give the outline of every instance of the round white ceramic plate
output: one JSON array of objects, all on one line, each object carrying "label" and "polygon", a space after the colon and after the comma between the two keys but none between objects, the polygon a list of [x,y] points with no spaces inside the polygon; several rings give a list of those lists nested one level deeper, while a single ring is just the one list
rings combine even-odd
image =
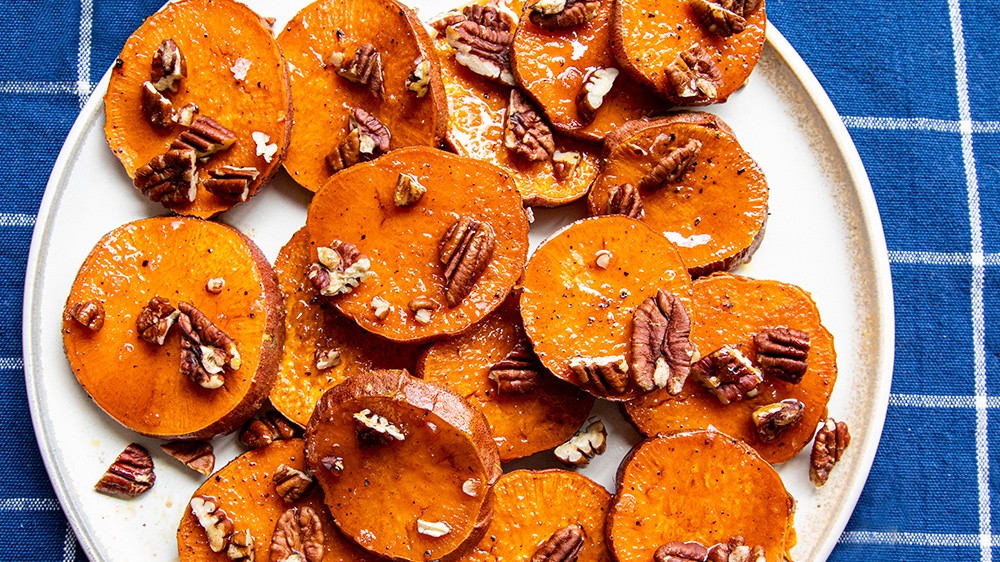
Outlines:
[{"label": "round white ceramic plate", "polygon": [[[794,50],[772,26],[760,63],[747,86],[722,106],[709,108],[730,123],[743,145],[766,172],[771,189],[770,216],[763,245],[750,263],[738,273],[796,283],[812,293],[837,344],[839,376],[829,407],[830,415],[848,422],[855,440],[823,490],[815,490],[808,481],[808,449],[777,469],[797,502],[796,520],[799,543],[792,552],[796,560],[823,560],[832,550],[848,519],[865,482],[877,448],[888,402],[893,353],[893,307],[886,247],[874,198],[859,156],[828,97]],[[128,221],[164,213],[138,194],[104,140],[102,99],[108,80],[106,75],[72,128],[53,171],[37,219],[25,283],[24,316],[24,359],[28,396],[39,446],[57,495],[87,555],[94,561],[176,560],[175,530],[191,494],[203,479],[161,453],[155,440],[140,437],[113,421],[96,407],[77,383],[65,357],[60,332],[61,313],[77,269],[101,235]],[[221,219],[249,234],[271,259],[304,221],[310,194],[281,173],[257,198],[225,214]],[[151,492],[129,502],[96,494],[91,488],[122,449],[135,440],[153,451],[158,479]],[[613,405],[604,402],[594,409],[610,428],[609,448],[582,472],[613,491],[615,472],[622,457],[639,438]],[[550,210],[536,209],[531,235],[533,244],[584,214],[582,204]],[[258,0],[246,3],[283,24],[307,1],[269,2]],[[233,436],[215,439],[219,468],[241,451]],[[425,19],[451,7],[446,0],[426,0],[418,3]],[[511,465],[537,467],[556,465],[550,452]]]}]

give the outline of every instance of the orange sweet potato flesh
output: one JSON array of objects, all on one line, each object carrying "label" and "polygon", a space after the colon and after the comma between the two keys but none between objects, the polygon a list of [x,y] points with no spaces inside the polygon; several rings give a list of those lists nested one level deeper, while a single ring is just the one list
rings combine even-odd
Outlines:
[{"label": "orange sweet potato flesh", "polygon": [[[276,522],[287,509],[307,507],[311,508],[321,517],[325,543],[324,562],[368,562],[376,559],[340,535],[325,508],[320,490],[316,486],[308,495],[293,503],[285,502],[276,491],[272,476],[281,464],[305,472],[304,440],[298,439],[277,441],[265,447],[249,451],[238,457],[214,474],[194,492],[193,496],[209,496],[215,498],[231,520],[236,531],[250,530],[254,540],[254,560],[269,560],[269,550]],[[185,505],[177,534],[179,562],[225,562],[230,560],[225,551],[217,553],[211,551],[205,531],[191,511],[189,505]]]},{"label": "orange sweet potato flesh", "polygon": [[[308,235],[304,228],[296,232],[291,239],[281,250],[275,262],[275,269],[284,301],[286,334],[284,349],[276,380],[270,394],[271,404],[291,421],[303,427],[307,424],[317,401],[324,392],[355,374],[367,372],[376,369],[414,369],[421,350],[418,346],[394,343],[364,331],[347,318],[321,303],[316,290],[308,280],[305,272],[310,260]],[[323,371],[316,368],[316,351],[334,349],[340,352],[340,363]]]},{"label": "orange sweet potato flesh", "polygon": [[[661,289],[674,293],[689,310],[691,280],[676,248],[666,239],[641,222],[619,215],[582,219],[554,234],[537,249],[528,264],[523,281],[521,312],[525,330],[544,365],[558,377],[574,384],[581,384],[570,368],[570,361],[576,357],[603,357],[624,355],[631,365],[632,313],[638,305]],[[600,397],[612,400],[632,399],[642,391],[631,381],[624,393],[604,395],[588,385],[584,389]],[[611,251],[610,265],[605,270],[596,265],[596,253],[601,249]]]},{"label": "orange sweet potato flesh", "polygon": [[649,562],[658,547],[669,542],[696,541],[708,547],[741,534],[748,545],[762,545],[768,562],[782,562],[794,543],[793,518],[794,501],[785,489],[780,477],[763,459],[738,440],[718,432],[697,431],[647,439],[635,447],[619,467],[617,492],[611,504],[606,531],[612,553],[618,562]]},{"label": "orange sweet potato flesh", "polygon": [[[234,430],[260,407],[273,383],[284,339],[283,307],[272,269],[259,249],[248,238],[231,227],[198,219],[162,217],[139,220],[119,227],[102,238],[80,268],[67,301],[67,307],[94,299],[102,302],[106,315],[104,326],[94,333],[74,320],[63,320],[63,340],[66,352],[76,377],[98,406],[123,425],[139,433],[163,439],[205,439]],[[173,326],[162,347],[137,338],[136,318],[155,295],[167,299],[175,307],[181,300],[192,304],[235,341],[243,363],[238,370],[226,370],[222,388],[207,390],[181,374],[179,363],[180,344],[179,327]],[[221,294],[213,295],[205,289],[210,278],[223,278],[226,284]]]},{"label": "orange sweet potato flesh", "polygon": [[[817,307],[807,292],[798,287],[785,283],[717,273],[694,282],[691,339],[703,356],[727,344],[737,347],[752,361],[757,360],[752,338],[761,329],[784,326],[806,332],[811,337],[807,371],[797,385],[767,376],[758,388],[758,396],[724,406],[693,379],[688,379],[681,394],[673,398],[661,390],[626,404],[625,409],[628,417],[644,435],[674,431],[698,429],[713,426],[744,441],[757,450],[764,459],[773,464],[784,462],[794,456],[810,442],[818,422],[826,416],[827,403],[837,378],[836,356],[832,336],[822,324]],[[757,437],[751,417],[753,409],[788,398],[798,399],[806,405],[802,419],[770,443],[761,442]]]},{"label": "orange sweet potato flesh", "polygon": [[649,115],[666,108],[665,104],[623,73],[619,75],[592,122],[588,123],[580,119],[576,101],[589,71],[601,68],[621,68],[610,50],[612,1],[604,1],[595,18],[581,26],[559,30],[544,30],[530,22],[525,12],[515,35],[512,58],[514,74],[518,82],[543,110],[554,128],[565,134],[579,138],[600,141],[610,132],[627,121]]},{"label": "orange sweet potato flesh", "polygon": [[[277,39],[289,64],[292,95],[295,107],[295,126],[284,167],[296,182],[314,192],[333,174],[324,158],[341,144],[348,133],[348,119],[352,108],[361,108],[375,116],[391,133],[390,149],[414,145],[437,146],[444,137],[447,114],[447,106],[432,40],[412,9],[394,0],[317,0],[303,9],[284,28]],[[385,89],[382,100],[372,94],[365,85],[352,83],[341,77],[325,62],[333,52],[342,52],[351,58],[360,46],[370,42],[381,55]],[[405,82],[420,57],[432,61],[430,91],[422,99],[406,89]]]},{"label": "orange sweet potato flesh", "polygon": [[[206,180],[209,171],[221,166],[254,167],[261,174],[250,186],[251,197],[279,169],[290,137],[292,122],[291,98],[284,59],[269,27],[245,5],[231,0],[184,0],[168,4],[146,20],[127,41],[119,57],[123,64],[113,68],[105,100],[105,133],[110,147],[130,177],[154,157],[165,152],[184,127],[178,125],[166,130],[153,127],[143,114],[141,100],[142,84],[150,79],[151,59],[162,41],[173,38],[186,59],[187,73],[176,93],[165,93],[177,109],[191,102],[198,106],[200,115],[212,118],[236,134],[236,143],[198,166],[198,177]],[[171,208],[174,212],[206,218],[230,208],[237,200],[218,197],[199,185],[195,201],[191,206]],[[253,132],[265,133],[278,149],[269,162],[257,154],[257,145],[252,136]],[[244,80],[237,80],[231,68],[241,58],[251,62]]]},{"label": "orange sweet potato flesh", "polygon": [[750,260],[763,238],[768,208],[768,185],[763,172],[719,118],[705,114],[701,123],[689,113],[683,119],[667,118],[650,122],[632,122],[622,128],[634,132],[614,139],[604,166],[587,198],[590,214],[605,213],[611,188],[627,184],[637,185],[670,152],[694,140],[701,142],[700,152],[677,182],[671,182],[654,189],[640,189],[646,223],[675,243],[692,276],[730,269]]},{"label": "orange sweet potato flesh", "polygon": [[[366,330],[395,341],[418,342],[463,332],[502,303],[522,273],[528,247],[528,223],[517,191],[508,173],[490,164],[423,147],[408,147],[391,152],[373,162],[355,165],[335,175],[315,196],[308,212],[307,226],[313,248],[330,245],[334,239],[353,243],[371,260],[371,271],[377,273],[348,294],[335,298],[335,307]],[[490,225],[495,234],[495,248],[490,261],[469,294],[456,307],[448,308],[444,290],[444,269],[440,262],[440,241],[449,228],[463,215]],[[411,207],[396,207],[392,198],[400,173],[412,174],[428,191]],[[418,297],[427,297],[439,305],[428,324],[418,323],[407,305]],[[387,300],[393,308],[383,321],[375,317],[371,303],[376,296]]]},{"label": "orange sweet potato flesh", "polygon": [[502,306],[467,332],[452,339],[434,344],[421,356],[419,372],[425,381],[443,386],[459,394],[485,415],[503,462],[524,457],[559,445],[571,437],[585,420],[593,404],[593,398],[545,372],[537,389],[525,394],[500,393],[495,382],[489,378],[491,367],[506,357],[524,335],[519,312],[517,295],[512,294]]},{"label": "orange sweet potato flesh", "polygon": [[605,520],[611,499],[609,492],[585,476],[574,472],[553,469],[541,471],[517,470],[504,475],[494,487],[495,499],[494,517],[486,536],[461,561],[468,562],[530,561],[540,545],[549,539],[554,532],[571,525],[581,525],[584,533],[584,545],[576,561],[581,562],[606,562],[611,560],[606,544],[604,533]]},{"label": "orange sweet potato flesh", "polygon": [[[442,388],[409,376],[405,371],[378,371],[354,376],[323,395],[306,430],[306,461],[324,490],[326,503],[340,531],[368,550],[394,560],[417,561],[454,558],[479,540],[492,518],[493,499],[491,489],[501,474],[499,457],[484,416],[459,397]],[[403,440],[388,438],[388,443],[365,447],[359,445],[355,415],[366,409],[387,419],[405,435]],[[418,521],[446,524],[450,531],[438,538],[418,531]],[[343,468],[338,473],[324,466],[323,458],[340,457]]]},{"label": "orange sweet potato flesh", "polygon": [[[724,38],[708,32],[697,20],[688,0],[615,0],[611,18],[611,43],[615,58],[621,63],[623,71],[640,83],[650,88],[668,100],[681,105],[700,105],[725,101],[734,92],[744,84],[759,60],[765,38],[766,24],[766,13],[764,0],[754,12],[746,17],[746,28],[740,33]],[[717,85],[716,96],[695,104],[690,99],[680,98],[668,82],[665,69],[680,53],[699,44],[717,64],[722,75],[721,83]]]}]

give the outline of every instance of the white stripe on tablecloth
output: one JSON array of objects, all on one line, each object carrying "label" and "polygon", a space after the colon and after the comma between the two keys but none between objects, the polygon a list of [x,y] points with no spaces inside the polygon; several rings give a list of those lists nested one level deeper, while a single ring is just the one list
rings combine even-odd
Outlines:
[{"label": "white stripe on tablecloth", "polygon": [[[894,393],[890,395],[889,405],[896,407],[931,408],[952,409],[977,409],[977,397],[971,396],[937,395],[927,395]],[[1000,409],[1000,397],[986,397],[986,409]]]},{"label": "white stripe on tablecloth", "polygon": [[0,371],[23,370],[24,366],[22,357],[0,357]]},{"label": "white stripe on tablecloth", "polygon": [[966,179],[971,241],[971,262],[972,268],[971,291],[971,305],[974,361],[974,384],[976,403],[976,417],[975,434],[980,545],[980,557],[983,562],[992,562],[992,540],[991,503],[989,481],[990,466],[989,453],[985,352],[985,328],[983,294],[985,273],[978,179],[973,146],[973,138],[964,35],[959,0],[949,0],[948,5],[954,52],[956,86],[959,112],[962,155]]},{"label": "white stripe on tablecloth", "polygon": [[[953,120],[945,120],[919,117],[903,118],[863,116],[842,116],[842,120],[846,127],[856,129],[889,130],[915,130],[954,133],[961,133],[961,121]],[[1000,121],[970,121],[973,133],[1000,133]]]},{"label": "white stripe on tablecloth", "polygon": [[10,81],[0,81],[0,94],[16,95],[21,94],[78,94],[78,85],[74,82],[32,82]]},{"label": "white stripe on tablecloth", "polygon": [[0,213],[0,227],[29,227],[34,225],[36,220],[36,215],[32,214],[18,213]]},{"label": "white stripe on tablecloth", "polygon": [[72,527],[67,524],[63,545],[63,562],[76,562],[77,540],[73,531]]},{"label": "white stripe on tablecloth", "polygon": [[[970,534],[893,532],[849,531],[842,534],[839,542],[843,544],[865,544],[919,546],[929,547],[938,546],[950,546],[975,548],[980,546],[983,539],[980,535]],[[987,536],[985,541],[992,546],[1000,546],[1000,536]]]},{"label": "white stripe on tablecloth", "polygon": [[77,92],[81,109],[91,94],[92,86],[90,79],[93,12],[93,0],[81,0],[81,13],[79,31],[79,44],[77,60]]},{"label": "white stripe on tablecloth", "polygon": [[8,512],[23,511],[35,512],[44,511],[44,512],[57,511],[61,509],[58,501],[52,498],[2,498],[0,501],[0,511]]},{"label": "white stripe on tablecloth", "polygon": [[[909,264],[942,265],[952,265],[959,266],[972,264],[972,254],[961,252],[934,252],[912,251],[888,251],[890,263]],[[982,255],[984,265],[989,266],[1000,265],[1000,253],[989,253]]]}]

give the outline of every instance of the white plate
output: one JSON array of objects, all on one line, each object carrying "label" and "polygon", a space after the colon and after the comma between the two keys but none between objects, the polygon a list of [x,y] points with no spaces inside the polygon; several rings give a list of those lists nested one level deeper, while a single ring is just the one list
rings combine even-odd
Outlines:
[{"label": "white plate", "polygon": [[[796,283],[812,293],[836,342],[840,375],[828,409],[832,416],[849,422],[854,441],[826,487],[817,491],[808,482],[808,449],[777,469],[797,502],[796,519],[799,543],[793,551],[796,560],[823,560],[831,552],[851,513],[867,477],[877,447],[888,402],[893,354],[893,308],[887,253],[875,201],[860,158],[828,97],[796,52],[772,26],[761,61],[747,86],[721,107],[710,108],[730,123],[745,148],[762,165],[771,186],[770,215],[764,242],[751,263],[738,273]],[[77,269],[100,236],[123,223],[163,212],[138,194],[104,142],[102,98],[109,78],[105,76],[72,128],[54,168],[37,219],[25,283],[24,314],[24,357],[27,391],[37,438],[54,489],[86,553],[94,561],[176,560],[175,530],[191,494],[202,479],[161,454],[156,440],[140,437],[118,425],[96,407],[77,383],[65,357],[60,332],[61,313]],[[225,214],[223,220],[249,234],[271,259],[304,221],[309,195],[282,173],[256,199]],[[157,484],[149,493],[129,502],[95,494],[92,487],[126,444],[133,441],[146,445],[156,457]],[[582,471],[611,490],[618,463],[637,438],[616,407],[604,402],[595,410],[612,429],[608,450]],[[582,215],[581,204],[554,210],[536,210],[532,243]],[[246,3],[283,23],[307,1],[277,2],[254,0]],[[241,451],[233,436],[215,439],[219,468]],[[419,1],[425,19],[451,6],[447,0]],[[517,466],[552,465],[551,457],[537,456]]]}]

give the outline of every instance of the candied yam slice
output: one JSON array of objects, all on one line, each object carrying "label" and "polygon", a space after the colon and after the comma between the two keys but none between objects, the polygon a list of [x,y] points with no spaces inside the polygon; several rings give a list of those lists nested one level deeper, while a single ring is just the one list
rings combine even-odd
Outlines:
[{"label": "candied yam slice", "polygon": [[[613,400],[627,400],[643,393],[632,378],[630,343],[633,311],[641,303],[661,289],[676,294],[686,309],[690,308],[691,280],[676,248],[668,240],[639,221],[617,215],[579,220],[554,234],[537,249],[528,264],[524,277],[521,310],[525,330],[542,362],[557,377],[580,386],[596,396]],[[571,367],[575,362],[589,358],[593,360],[615,358],[616,365],[623,361],[629,368],[621,375],[628,380],[623,391],[601,388],[581,380]],[[609,261],[602,268],[598,263],[598,252],[610,252]]]},{"label": "candied yam slice", "polygon": [[503,305],[467,332],[446,341],[434,344],[421,356],[419,372],[425,381],[448,388],[462,396],[485,415],[500,451],[501,460],[506,462],[555,447],[569,439],[585,420],[593,404],[593,398],[551,375],[541,365],[537,365],[537,387],[524,394],[499,391],[497,382],[491,379],[493,366],[506,359],[519,343],[529,345],[523,332],[516,295],[512,294]]},{"label": "candied yam slice", "polygon": [[737,535],[744,536],[747,545],[763,546],[767,562],[782,562],[794,543],[793,517],[794,501],[785,488],[780,477],[768,463],[737,439],[712,431],[696,431],[647,439],[636,446],[624,460],[618,471],[618,486],[607,521],[606,532],[611,550],[617,562],[649,562],[658,548],[665,543],[695,541],[707,546],[726,541]]},{"label": "candied yam slice", "polygon": [[446,558],[479,541],[492,517],[492,487],[501,474],[499,457],[484,416],[459,397],[442,388],[409,376],[405,371],[377,371],[352,377],[323,395],[306,430],[306,461],[324,490],[326,504],[341,531],[367,550],[395,560],[419,561]]},{"label": "candied yam slice", "polygon": [[[408,147],[391,152],[374,162],[356,165],[335,175],[315,196],[309,209],[307,226],[313,248],[328,247],[334,239],[352,243],[371,261],[371,275],[350,293],[334,298],[335,307],[364,329],[394,341],[415,342],[463,332],[502,303],[521,274],[526,256],[528,222],[510,175],[489,164],[422,147]],[[465,297],[455,306],[449,307],[445,289],[446,270],[441,261],[441,242],[450,229],[464,216],[489,226],[495,238],[493,254]],[[401,174],[411,174],[427,191],[415,204],[403,208],[394,204],[394,193]],[[409,304],[420,297],[434,303],[428,323],[420,322]],[[380,320],[375,305],[389,306],[387,315]]]},{"label": "candied yam slice", "polygon": [[[290,439],[276,442],[268,446],[247,452],[232,461],[206,480],[191,496],[213,498],[231,521],[235,532],[250,531],[254,541],[254,560],[269,560],[269,551],[276,523],[283,513],[290,508],[310,508],[320,517],[325,546],[323,562],[366,561],[376,560],[339,534],[325,508],[320,490],[316,485],[302,498],[292,503],[284,500],[277,492],[273,476],[282,464],[298,471],[306,471],[303,439]],[[207,534],[191,510],[186,504],[177,532],[179,562],[223,562],[229,559],[225,552],[212,552]]]},{"label": "candied yam slice", "polygon": [[540,471],[518,470],[504,475],[494,487],[495,501],[493,521],[485,537],[461,561],[473,562],[529,561],[543,544],[556,532],[566,527],[577,526],[582,528],[583,546],[576,561],[581,562],[607,562],[611,559],[605,543],[604,531],[605,521],[612,496],[601,486],[581,474],[562,470],[551,469]]},{"label": "candied yam slice", "polygon": [[[284,338],[283,309],[274,273],[263,254],[251,240],[232,227],[192,218],[160,217],[131,222],[108,233],[97,244],[79,270],[66,304],[68,309],[81,302],[99,301],[106,312],[102,329],[94,332],[73,319],[63,319],[63,340],[68,359],[79,382],[102,410],[121,424],[137,432],[162,439],[205,439],[234,430],[261,406],[275,378]],[[226,365],[221,388],[207,389],[181,374],[180,364],[181,338],[179,324],[172,327],[161,346],[139,338],[136,319],[157,295],[176,307],[182,302],[190,303],[235,342],[240,361],[238,370]],[[208,292],[207,281],[220,278],[226,282],[219,295]]]},{"label": "candied yam slice", "polygon": [[[212,156],[198,166],[199,183],[194,203],[187,205],[171,205],[170,209],[178,213],[206,218],[226,210],[239,202],[239,197],[217,195],[208,191],[202,182],[212,177],[211,172],[225,167],[252,168],[259,174],[248,185],[250,197],[279,169],[291,133],[292,113],[288,76],[282,55],[271,30],[259,16],[241,3],[230,0],[184,0],[170,3],[145,21],[126,42],[112,71],[105,102],[105,133],[111,149],[130,177],[153,158],[166,152],[171,144],[187,127],[178,124],[165,128],[154,127],[143,113],[142,104],[143,83],[150,80],[151,62],[162,41],[173,39],[186,61],[187,76],[178,83],[176,92],[164,91],[176,110],[193,103],[198,107],[198,115],[210,117],[234,133],[237,139],[231,147]],[[260,150],[269,145],[265,156]]]},{"label": "candied yam slice", "polygon": [[[294,181],[314,192],[334,173],[324,159],[343,142],[349,133],[349,117],[353,108],[362,108],[387,127],[391,136],[390,149],[415,145],[437,146],[444,137],[447,108],[436,55],[430,36],[411,8],[393,0],[318,0],[303,8],[284,28],[277,39],[289,64],[292,96],[295,107],[295,123],[285,167]],[[353,83],[338,75],[327,61],[333,53],[344,53],[347,58],[353,57],[357,49],[369,42],[381,56],[384,91],[380,99],[364,84]],[[406,87],[407,78],[416,69],[415,60],[431,60],[428,93],[420,98]]]},{"label": "candied yam slice", "polygon": [[414,369],[421,350],[417,346],[394,343],[364,331],[350,320],[322,303],[306,275],[306,269],[310,261],[308,234],[304,228],[296,232],[288,243],[280,251],[274,267],[285,304],[285,345],[276,380],[270,394],[271,404],[291,421],[303,427],[307,424],[317,401],[323,393],[353,375],[377,369]]},{"label": "candied yam slice", "polygon": [[[632,122],[623,127],[627,132],[615,135],[604,166],[587,198],[590,214],[607,214],[610,195],[614,189],[627,184],[637,186],[644,211],[644,222],[675,243],[692,276],[730,269],[749,261],[763,239],[768,209],[768,186],[765,176],[753,159],[742,148],[725,123],[717,117],[705,113],[700,119],[693,113],[647,122]],[[676,174],[660,181],[657,172],[674,170]],[[692,147],[697,147],[690,159],[679,158]],[[675,166],[666,166],[660,162],[669,162]]]},{"label": "candied yam slice", "polygon": [[[758,396],[725,405],[692,378],[688,380],[680,395],[672,397],[658,390],[625,405],[626,415],[644,435],[713,426],[748,443],[768,462],[775,464],[789,460],[810,442],[818,422],[826,417],[827,404],[837,378],[836,354],[832,334],[822,325],[818,309],[809,294],[797,286],[776,281],[754,279],[722,273],[717,273],[694,281],[691,338],[703,357],[724,345],[734,346],[756,364],[756,351],[753,340],[755,334],[765,328],[786,327],[806,332],[810,339],[806,371],[798,385],[767,376],[757,388]],[[802,418],[772,442],[764,443],[758,438],[751,416],[754,409],[786,399],[797,399],[805,404]]]},{"label": "candied yam slice", "polygon": [[[765,38],[766,24],[765,1],[761,0],[758,7],[745,17],[745,29],[739,33],[725,37],[708,32],[698,20],[689,0],[614,0],[611,18],[611,47],[624,72],[670,101],[679,105],[701,105],[726,101],[729,96],[744,84],[759,60]],[[714,95],[679,95],[677,86],[669,79],[666,70],[680,55],[695,47],[700,47],[706,56],[716,64],[719,76],[714,79]]]},{"label": "candied yam slice", "polygon": [[627,121],[647,116],[665,107],[664,103],[622,73],[618,75],[611,90],[605,97],[592,122],[587,122],[580,117],[577,99],[590,72],[605,68],[620,68],[610,49],[612,1],[603,1],[594,19],[576,27],[552,30],[542,29],[523,16],[515,35],[513,49],[513,69],[518,82],[543,110],[553,127],[562,133],[583,139],[600,141],[611,131]]}]

